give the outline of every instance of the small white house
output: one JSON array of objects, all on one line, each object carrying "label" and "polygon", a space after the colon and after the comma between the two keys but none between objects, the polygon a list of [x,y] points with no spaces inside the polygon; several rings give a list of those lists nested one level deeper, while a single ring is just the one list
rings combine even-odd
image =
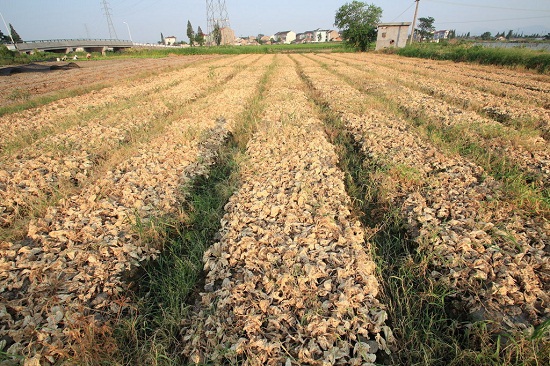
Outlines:
[{"label": "small white house", "polygon": [[289,44],[296,40],[296,33],[292,31],[282,31],[284,32],[279,32],[274,35],[273,37],[276,42],[281,42],[287,44]]},{"label": "small white house", "polygon": [[444,39],[448,39],[449,35],[449,30],[440,30],[433,33],[433,41],[438,43],[439,41]]},{"label": "small white house", "polygon": [[406,46],[408,35],[409,27],[411,24],[411,22],[396,22],[394,23],[382,23],[378,24],[378,31],[377,37],[376,50],[387,48],[402,48]]},{"label": "small white house", "polygon": [[316,43],[323,42],[328,42],[329,40],[329,36],[330,30],[324,30],[318,29],[314,31],[313,32],[313,42],[318,42]]},{"label": "small white house", "polygon": [[173,45],[175,44],[177,40],[175,36],[169,36],[164,38],[164,44],[167,45]]}]

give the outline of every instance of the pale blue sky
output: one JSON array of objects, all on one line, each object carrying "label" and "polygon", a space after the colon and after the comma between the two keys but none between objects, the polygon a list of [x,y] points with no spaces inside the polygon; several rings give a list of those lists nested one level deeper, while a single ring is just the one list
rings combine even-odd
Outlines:
[{"label": "pale blue sky", "polygon": [[[458,33],[470,31],[475,35],[489,30],[494,33],[511,29],[515,31],[528,33],[539,32],[550,33],[550,0],[420,0],[419,17],[434,16],[436,29],[457,29]],[[87,38],[110,38],[101,0],[0,0],[0,10],[7,23],[11,23],[24,40]],[[297,32],[319,28],[333,28],[334,14],[339,7],[348,1],[313,0],[309,1],[287,0],[264,1],[260,0],[226,0],[230,23],[237,36],[263,34],[271,35],[277,31],[292,30]],[[165,36],[174,35],[180,40],[186,40],[186,24],[189,19],[196,31],[198,25],[206,32],[206,0],[108,0],[114,25],[119,39],[129,39],[128,29],[124,22],[128,23],[134,42],[158,42],[161,31]],[[412,21],[414,10],[414,0],[366,0],[384,9],[382,21]],[[5,26],[0,23],[0,28],[6,34]]]}]

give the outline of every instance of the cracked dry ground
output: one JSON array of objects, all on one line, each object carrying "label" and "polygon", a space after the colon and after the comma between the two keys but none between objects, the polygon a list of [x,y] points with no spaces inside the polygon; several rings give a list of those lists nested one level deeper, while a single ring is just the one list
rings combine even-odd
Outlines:
[{"label": "cracked dry ground", "polygon": [[[541,323],[550,316],[550,245],[548,116],[550,80],[547,76],[474,66],[418,61],[382,55],[300,55],[254,56],[250,55],[160,62],[154,76],[120,80],[117,85],[0,118],[0,242],[0,351],[19,354],[47,364],[71,355],[71,345],[83,336],[82,324],[103,325],[124,310],[125,274],[162,251],[160,244],[141,240],[135,223],[158,217],[178,218],[184,196],[180,189],[195,176],[207,173],[227,135],[235,130],[235,119],[256,95],[261,78],[269,74],[262,97],[263,111],[239,168],[241,184],[226,206],[219,239],[204,253],[205,286],[197,300],[197,316],[183,321],[184,354],[193,362],[289,365],[374,364],[394,340],[383,302],[379,298],[380,283],[364,228],[353,214],[353,203],[346,192],[337,150],[328,140],[320,112],[311,99],[339,116],[365,156],[365,165],[384,167],[371,175],[382,189],[377,201],[399,207],[409,235],[421,251],[432,254],[430,277],[454,289],[455,299],[472,319],[490,319],[509,327],[523,328]],[[525,204],[507,192],[502,176],[484,168],[468,154],[446,148],[432,140],[422,125],[459,132],[479,149],[503,157],[525,175],[532,196],[540,199],[539,205]]]}]

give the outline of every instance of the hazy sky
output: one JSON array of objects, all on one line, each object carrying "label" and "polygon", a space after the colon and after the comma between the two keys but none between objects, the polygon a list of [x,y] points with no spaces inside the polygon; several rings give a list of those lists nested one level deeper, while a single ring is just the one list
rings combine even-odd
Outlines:
[{"label": "hazy sky", "polygon": [[[489,30],[493,33],[510,30],[527,33],[550,33],[550,0],[420,0],[419,17],[434,16],[436,29],[456,29],[459,34],[470,31],[475,35]],[[101,0],[0,0],[0,10],[7,23],[12,23],[19,35],[25,40],[88,38],[109,38],[109,31]],[[237,36],[264,34],[271,35],[279,31],[290,30],[298,32],[320,28],[333,28],[335,11],[343,4],[352,1],[316,0],[305,1],[293,0],[226,0],[230,23]],[[158,42],[161,31],[165,37],[173,35],[180,40],[186,40],[186,24],[189,19],[196,31],[198,25],[206,32],[206,0],[107,0],[111,10],[111,17],[119,39],[129,39],[128,26],[135,42]],[[384,9],[382,21],[413,21],[415,0],[366,0]],[[6,34],[5,25],[0,23],[0,28]]]}]

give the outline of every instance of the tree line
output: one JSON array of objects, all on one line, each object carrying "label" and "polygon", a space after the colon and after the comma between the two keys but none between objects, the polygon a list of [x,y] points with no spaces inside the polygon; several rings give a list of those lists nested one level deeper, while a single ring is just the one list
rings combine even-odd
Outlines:
[{"label": "tree line", "polygon": [[[190,45],[192,47],[196,45],[203,46],[206,40],[206,36],[202,30],[200,26],[198,26],[197,32],[195,32],[192,25],[188,19],[187,26],[187,35],[189,39]],[[212,32],[211,39],[218,47],[222,41],[222,31],[218,23],[216,23]]]}]

